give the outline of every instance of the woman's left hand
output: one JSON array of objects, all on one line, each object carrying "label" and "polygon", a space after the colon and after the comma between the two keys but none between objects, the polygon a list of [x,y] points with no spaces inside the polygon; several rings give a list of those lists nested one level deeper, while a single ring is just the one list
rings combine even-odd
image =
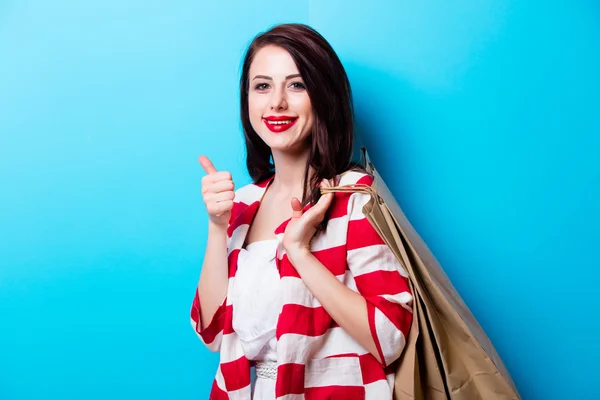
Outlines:
[{"label": "woman's left hand", "polygon": [[[333,199],[333,193],[322,195],[317,203],[305,212],[300,201],[294,197],[291,202],[293,212],[292,217],[287,226],[284,233],[283,245],[289,257],[302,252],[310,251],[310,242],[316,231],[319,224],[323,221],[325,214]],[[331,187],[332,183],[324,179],[321,184],[321,187]]]}]

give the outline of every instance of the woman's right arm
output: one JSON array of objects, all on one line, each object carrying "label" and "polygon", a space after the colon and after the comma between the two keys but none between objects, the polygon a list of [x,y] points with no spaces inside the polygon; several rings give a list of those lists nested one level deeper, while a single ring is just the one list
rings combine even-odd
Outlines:
[{"label": "woman's right arm", "polygon": [[203,327],[209,325],[219,306],[224,303],[227,294],[228,280],[227,249],[227,227],[219,226],[209,222],[208,233],[208,237],[203,264],[198,285],[199,300],[203,306],[201,310],[201,319]]},{"label": "woman's right arm", "polygon": [[197,334],[211,350],[216,351],[220,349],[221,338],[224,325],[228,279],[228,264],[227,229],[235,194],[231,174],[227,172],[218,172],[206,157],[200,156],[199,161],[207,173],[202,180],[202,195],[209,215],[208,236],[203,264],[191,313],[192,324]]}]

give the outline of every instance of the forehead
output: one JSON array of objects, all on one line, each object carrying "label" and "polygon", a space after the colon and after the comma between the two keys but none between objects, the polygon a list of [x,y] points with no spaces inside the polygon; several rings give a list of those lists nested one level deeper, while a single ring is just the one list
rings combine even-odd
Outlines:
[{"label": "forehead", "polygon": [[267,75],[273,77],[282,77],[287,75],[300,73],[299,72],[292,57],[286,50],[280,47],[269,45],[258,50],[254,57],[250,67],[250,78],[257,74]]}]

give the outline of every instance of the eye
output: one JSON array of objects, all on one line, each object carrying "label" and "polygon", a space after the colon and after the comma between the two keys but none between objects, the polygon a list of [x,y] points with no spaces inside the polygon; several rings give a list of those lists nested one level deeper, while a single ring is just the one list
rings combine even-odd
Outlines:
[{"label": "eye", "polygon": [[306,86],[301,82],[294,82],[289,86],[292,87],[293,89],[302,90],[306,89]]},{"label": "eye", "polygon": [[258,83],[254,88],[259,91],[265,90],[270,86],[266,83]]}]

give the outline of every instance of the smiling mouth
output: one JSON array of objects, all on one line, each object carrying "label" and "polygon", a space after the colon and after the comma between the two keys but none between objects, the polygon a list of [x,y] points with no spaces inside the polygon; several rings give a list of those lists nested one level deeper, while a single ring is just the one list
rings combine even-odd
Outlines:
[{"label": "smiling mouth", "polygon": [[273,125],[281,125],[290,124],[295,119],[291,119],[289,120],[273,121],[269,120],[265,120],[268,124]]},{"label": "smiling mouth", "polygon": [[262,119],[269,130],[275,133],[279,133],[287,130],[290,128],[297,122],[298,118],[292,118],[294,119],[280,120],[278,121],[274,120]]}]

